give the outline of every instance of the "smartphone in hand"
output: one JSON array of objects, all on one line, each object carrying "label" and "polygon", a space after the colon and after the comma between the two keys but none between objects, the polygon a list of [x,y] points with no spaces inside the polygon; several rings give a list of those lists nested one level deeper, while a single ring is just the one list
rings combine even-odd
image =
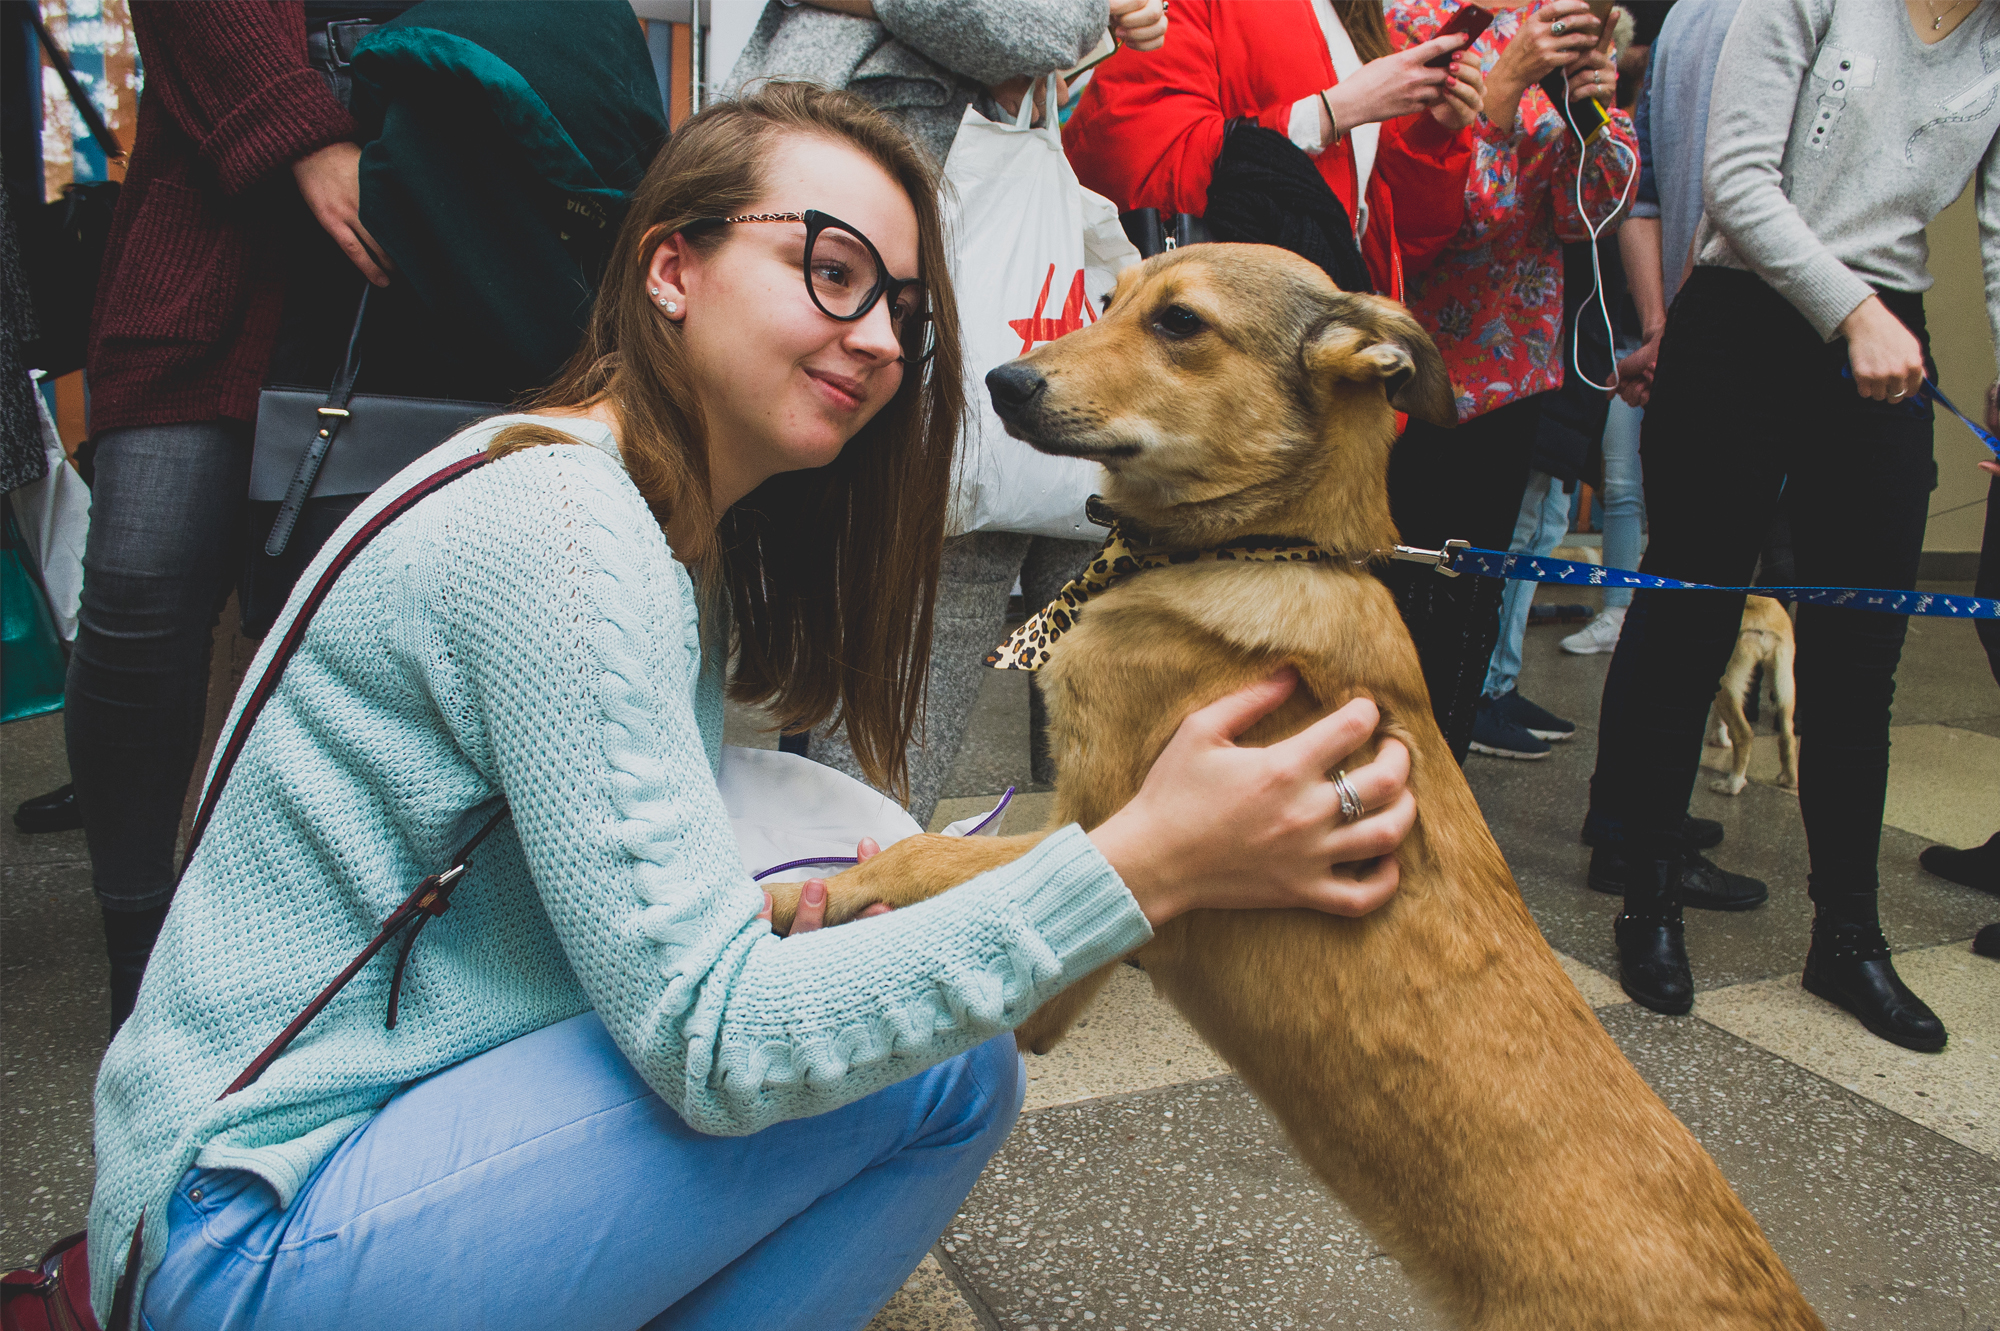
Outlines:
[{"label": "smartphone in hand", "polygon": [[[1487,30],[1494,20],[1492,13],[1476,4],[1467,3],[1461,6],[1431,39],[1462,33],[1466,37],[1468,46]],[[1425,62],[1428,68],[1445,68],[1457,52],[1449,52]]]}]

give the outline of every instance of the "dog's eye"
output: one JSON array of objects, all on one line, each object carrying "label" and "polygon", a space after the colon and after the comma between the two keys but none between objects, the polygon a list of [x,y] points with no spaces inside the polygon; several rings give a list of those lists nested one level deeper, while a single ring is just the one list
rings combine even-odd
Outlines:
[{"label": "dog's eye", "polygon": [[1178,339],[1188,338],[1201,331],[1204,326],[1200,318],[1192,311],[1182,305],[1170,305],[1156,316],[1155,325],[1167,336]]}]

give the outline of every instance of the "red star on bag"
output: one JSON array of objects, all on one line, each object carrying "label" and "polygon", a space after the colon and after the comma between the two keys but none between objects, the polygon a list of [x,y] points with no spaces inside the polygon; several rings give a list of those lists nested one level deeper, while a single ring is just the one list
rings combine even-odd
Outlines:
[{"label": "red star on bag", "polygon": [[1024,339],[1020,354],[1026,355],[1036,343],[1052,341],[1084,326],[1086,314],[1090,323],[1097,321],[1086,292],[1084,271],[1079,269],[1071,282],[1059,318],[1051,319],[1044,316],[1056,266],[1051,262],[1032,316],[1008,321],[1009,327]]}]

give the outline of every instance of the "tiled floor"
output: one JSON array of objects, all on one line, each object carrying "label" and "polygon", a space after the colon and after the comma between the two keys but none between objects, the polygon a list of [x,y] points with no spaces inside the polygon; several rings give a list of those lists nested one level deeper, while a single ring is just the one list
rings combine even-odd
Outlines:
[{"label": "tiled floor", "polygon": [[[2000,964],[1971,955],[1966,940],[2000,913],[2000,900],[1932,878],[1915,865],[1917,852],[1935,840],[1972,845],[2000,827],[2000,695],[1967,624],[1915,620],[1901,672],[1882,860],[1886,925],[1903,975],[1940,1013],[1954,1036],[1946,1054],[1925,1058],[1883,1043],[1797,985],[1810,915],[1796,797],[1772,785],[1776,758],[1761,737],[1749,788],[1733,800],[1699,788],[1693,811],[1726,824],[1720,862],[1771,881],[1770,905],[1744,915],[1691,914],[1688,935],[1699,995],[1693,1016],[1665,1019],[1629,1003],[1617,986],[1609,930],[1618,903],[1581,885],[1588,852],[1575,841],[1594,753],[1597,701],[1608,657],[1563,657],[1556,628],[1530,630],[1522,691],[1579,724],[1579,736],[1540,764],[1473,758],[1471,782],[1540,925],[1604,1027],[1719,1162],[1831,1327],[2000,1328]],[[1135,970],[1123,969],[1077,1031],[1049,1057],[1031,1058],[1025,1116],[936,1249],[871,1331],[1050,1331],[1054,1328],[1439,1327],[1400,1270],[1290,1156],[1274,1123]],[[79,1224],[88,1188],[88,1090],[103,1024],[98,936],[80,834],[25,839],[0,826],[0,1035],[8,1097],[0,1146],[0,1259],[21,1260],[43,1239]],[[934,824],[972,813],[1027,773],[1024,676],[995,672]],[[59,717],[0,728],[0,802],[7,805],[62,781]],[[1038,827],[1050,797],[1018,796],[1008,828]],[[737,717],[731,742],[761,742]]]}]

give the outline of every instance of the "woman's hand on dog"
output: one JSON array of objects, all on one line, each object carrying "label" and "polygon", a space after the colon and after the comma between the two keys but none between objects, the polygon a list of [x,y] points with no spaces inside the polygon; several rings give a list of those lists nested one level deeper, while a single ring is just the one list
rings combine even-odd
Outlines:
[{"label": "woman's hand on dog", "polygon": [[[827,908],[828,892],[826,881],[822,879],[810,879],[803,885],[797,910],[787,937],[818,930],[824,927]],[[857,862],[865,862],[880,852],[880,845],[871,838],[864,838],[857,844]],[[773,902],[771,893],[767,890],[763,893],[763,907],[758,916],[768,924],[772,922]],[[887,904],[876,903],[862,910],[856,918],[866,918],[890,912]]]},{"label": "woman's hand on dog", "polygon": [[1291,738],[1266,747],[1240,746],[1236,739],[1290,696],[1300,681],[1290,668],[1189,715],[1154,764],[1134,800],[1089,834],[1156,927],[1190,909],[1307,908],[1356,917],[1383,905],[1397,889],[1398,867],[1392,855],[1415,823],[1415,799],[1406,788],[1410,755],[1398,740],[1382,738],[1374,759],[1345,773],[1368,813],[1352,824],[1342,821],[1339,795],[1328,775],[1375,738],[1380,716],[1373,702],[1359,698]]}]

